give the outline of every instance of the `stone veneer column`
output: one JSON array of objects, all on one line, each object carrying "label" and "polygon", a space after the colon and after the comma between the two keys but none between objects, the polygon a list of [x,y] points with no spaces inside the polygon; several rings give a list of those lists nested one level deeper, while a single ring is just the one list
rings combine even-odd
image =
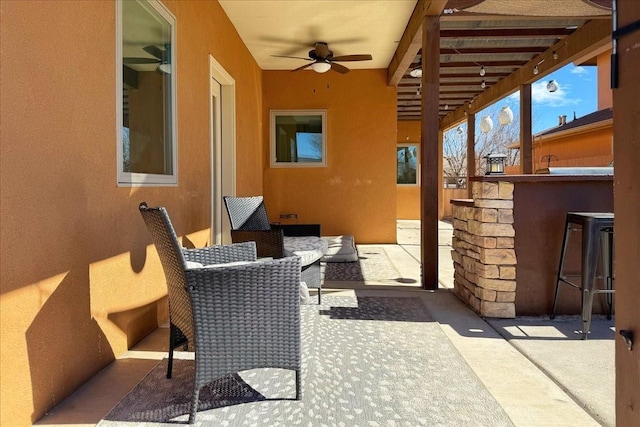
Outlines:
[{"label": "stone veneer column", "polygon": [[514,246],[515,231],[513,225],[513,183],[505,182],[473,182],[473,206],[453,204],[453,223],[454,229],[452,257],[454,264],[454,293],[475,311],[482,316],[500,318],[515,318],[516,272],[516,256]]}]

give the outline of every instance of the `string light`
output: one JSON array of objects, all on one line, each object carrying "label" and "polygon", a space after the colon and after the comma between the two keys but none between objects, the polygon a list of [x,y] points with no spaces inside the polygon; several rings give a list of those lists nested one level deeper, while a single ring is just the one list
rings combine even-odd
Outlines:
[{"label": "string light", "polygon": [[555,52],[554,50],[552,55],[554,60],[557,60],[558,59],[558,55],[556,51]]},{"label": "string light", "polygon": [[486,82],[484,79],[481,84],[481,88],[484,89],[486,88]]},{"label": "string light", "polygon": [[481,66],[480,69],[480,73],[479,71],[480,76],[485,76],[486,72],[484,66]]},{"label": "string light", "polygon": [[537,64],[536,66],[534,66],[533,70],[533,74],[536,75],[540,72],[539,71]]}]

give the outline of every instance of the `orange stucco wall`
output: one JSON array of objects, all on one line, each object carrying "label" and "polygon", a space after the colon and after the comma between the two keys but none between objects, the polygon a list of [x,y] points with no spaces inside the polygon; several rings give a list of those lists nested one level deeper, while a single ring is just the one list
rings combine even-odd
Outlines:
[{"label": "orange stucco wall", "polygon": [[0,94],[0,218],[1,226],[0,251],[0,426],[27,426],[154,328],[166,312],[164,276],[137,207],[140,201],[167,206],[179,235],[185,235],[196,247],[208,243],[210,210],[209,131],[209,56],[210,52],[236,81],[238,178],[236,187],[241,194],[262,192],[263,151],[258,141],[262,138],[262,73],[217,2],[165,2],[177,18],[178,187],[117,188],[116,183],[116,3],[112,1],[1,1],[0,42],[1,85]]},{"label": "orange stucco wall", "polygon": [[533,146],[535,163],[534,170],[547,167],[547,159],[542,158],[547,155],[555,155],[557,159],[553,158],[548,166],[554,167],[581,166],[608,166],[613,159],[613,147],[612,126],[608,125],[593,131],[589,132],[574,134],[556,138],[539,141],[534,140]]},{"label": "orange stucco wall", "polygon": [[[420,220],[420,186],[396,186],[397,210],[396,214],[398,219],[405,219]],[[421,142],[421,122],[417,121],[397,121],[397,144],[401,144],[414,143],[419,145]]]},{"label": "orange stucco wall", "polygon": [[[266,205],[271,221],[277,221],[281,213],[297,213],[300,223],[321,223],[323,235],[353,234],[357,243],[394,243],[396,239],[396,98],[396,89],[386,85],[386,70],[354,70],[344,75],[333,72],[319,74],[312,71],[263,71],[263,125],[264,193]],[[269,168],[269,111],[273,109],[327,109],[327,168]]]},{"label": "orange stucco wall", "polygon": [[598,102],[597,109],[599,110],[613,107],[613,91],[611,88],[611,50],[610,50],[597,56],[597,65],[598,73],[597,78]]}]

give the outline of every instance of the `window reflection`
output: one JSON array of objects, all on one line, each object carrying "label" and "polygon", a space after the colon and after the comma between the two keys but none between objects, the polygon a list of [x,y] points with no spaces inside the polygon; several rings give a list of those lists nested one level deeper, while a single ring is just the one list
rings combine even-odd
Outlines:
[{"label": "window reflection", "polygon": [[134,1],[125,1],[121,3],[122,35],[122,60],[123,64],[122,85],[123,89],[122,108],[121,159],[120,172],[126,174],[174,175],[175,165],[175,155],[173,131],[172,79],[172,42],[173,20],[158,2]]},{"label": "window reflection", "polygon": [[306,111],[271,111],[272,133],[272,166],[291,164],[300,164],[297,166],[324,166],[326,161],[325,154],[326,147],[325,126],[325,112],[321,111],[317,113]]}]

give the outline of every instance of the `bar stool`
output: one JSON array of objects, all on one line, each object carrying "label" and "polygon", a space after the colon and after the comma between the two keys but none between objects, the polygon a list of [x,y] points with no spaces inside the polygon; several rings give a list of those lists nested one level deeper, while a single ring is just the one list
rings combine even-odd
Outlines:
[{"label": "bar stool", "polygon": [[[582,291],[582,307],[581,314],[583,339],[587,339],[587,335],[590,329],[594,293],[606,293],[606,300],[607,318],[611,319],[614,292],[613,285],[613,233],[614,213],[568,212],[566,219],[566,225],[558,271],[551,320],[555,317],[556,307],[560,284],[564,283]],[[581,269],[581,274],[565,274],[564,269],[570,235],[576,226],[580,226],[582,230]],[[600,251],[600,257],[604,289],[595,288],[597,258]],[[582,277],[579,284],[569,281],[573,277]]]}]

